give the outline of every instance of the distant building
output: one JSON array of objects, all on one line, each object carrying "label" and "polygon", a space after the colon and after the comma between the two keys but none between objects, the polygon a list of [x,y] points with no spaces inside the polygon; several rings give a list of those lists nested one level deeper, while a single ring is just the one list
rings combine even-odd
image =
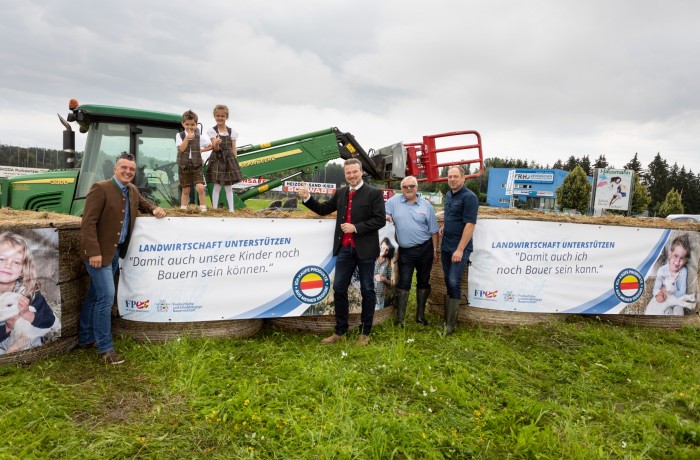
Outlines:
[{"label": "distant building", "polygon": [[[556,169],[499,168],[489,168],[488,184],[486,204],[495,207],[509,208],[512,198],[514,205],[523,206],[534,209],[554,209],[556,202],[556,189],[561,186],[564,178],[568,175],[568,171]],[[509,171],[514,170],[513,192],[512,197],[506,194]],[[592,177],[588,177],[589,181],[592,185]]]}]

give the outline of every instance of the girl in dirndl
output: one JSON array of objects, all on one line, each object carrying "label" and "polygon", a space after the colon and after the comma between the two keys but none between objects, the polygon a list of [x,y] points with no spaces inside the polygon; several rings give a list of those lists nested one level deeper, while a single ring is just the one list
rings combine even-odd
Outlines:
[{"label": "girl in dirndl", "polygon": [[206,178],[213,183],[212,202],[214,208],[218,207],[220,191],[222,186],[224,187],[230,213],[234,213],[234,206],[232,185],[243,179],[237,157],[237,148],[236,144],[238,133],[225,125],[229,117],[229,108],[224,105],[216,105],[213,111],[216,125],[207,132],[211,140],[213,150],[209,160],[209,166]]}]

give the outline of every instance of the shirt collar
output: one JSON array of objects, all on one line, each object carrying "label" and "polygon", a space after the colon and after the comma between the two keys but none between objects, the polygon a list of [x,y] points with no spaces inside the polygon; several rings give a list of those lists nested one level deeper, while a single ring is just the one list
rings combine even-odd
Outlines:
[{"label": "shirt collar", "polygon": [[361,180],[355,188],[354,186],[355,191],[359,190],[363,185],[363,181]]},{"label": "shirt collar", "polygon": [[417,196],[417,200],[416,201],[412,203],[408,202],[409,201],[408,200],[403,194],[399,194],[401,202],[405,203],[414,204],[418,204],[422,198]]},{"label": "shirt collar", "polygon": [[464,191],[466,191],[466,187],[462,186],[464,187],[460,188],[457,192],[454,192],[450,189],[449,191],[451,194],[453,196],[457,195],[463,192]]},{"label": "shirt collar", "polygon": [[113,178],[112,178],[114,182],[122,191],[123,192],[128,189],[128,184],[126,185],[122,184],[116,177],[117,176],[113,176]]}]

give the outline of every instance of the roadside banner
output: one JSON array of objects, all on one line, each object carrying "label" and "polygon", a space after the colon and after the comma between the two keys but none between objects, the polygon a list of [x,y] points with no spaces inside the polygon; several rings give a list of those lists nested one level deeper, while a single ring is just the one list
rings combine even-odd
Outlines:
[{"label": "roadside banner", "polygon": [[167,217],[163,219],[137,218],[128,251],[123,261],[118,291],[119,314],[125,319],[147,322],[179,322],[300,316],[312,305],[320,303],[329,295],[335,264],[332,249],[335,219],[236,219]]},{"label": "roadside banner", "polygon": [[506,193],[505,191],[506,196],[512,196],[513,194],[514,184],[515,170],[510,170],[508,174],[506,186]]},{"label": "roadside banner", "polygon": [[[306,185],[310,192],[314,194],[328,194],[330,195],[335,193],[337,187],[335,183],[325,183],[307,182]],[[284,181],[283,191],[288,192],[297,192],[302,185],[302,181]]]},{"label": "roadside banner", "polygon": [[35,168],[12,166],[0,165],[0,179],[8,178],[13,177],[20,175],[27,175],[46,171],[49,169],[39,168]]},{"label": "roadside banner", "polygon": [[[241,181],[233,184],[233,189],[246,189],[250,187],[257,186],[266,182],[268,182],[268,179],[252,178],[246,178]],[[272,191],[283,191],[281,186],[269,190]]]},{"label": "roadside banner", "polygon": [[652,306],[653,297],[661,287],[668,253],[679,237],[687,239],[686,247],[697,249],[700,245],[700,234],[662,229],[607,226],[553,222],[483,219],[478,222],[474,235],[474,246],[468,280],[468,300],[469,306],[510,311],[556,313],[605,314],[630,313],[622,309],[636,302],[645,302],[638,314],[687,314],[691,311],[697,311],[697,255],[686,260],[687,282],[676,291],[680,294],[692,294],[681,305],[679,296],[675,305]]},{"label": "roadside banner", "polygon": [[633,177],[633,170],[623,170],[597,168],[595,175],[595,184],[593,205],[594,213],[599,214],[606,209],[627,211],[630,209]]}]

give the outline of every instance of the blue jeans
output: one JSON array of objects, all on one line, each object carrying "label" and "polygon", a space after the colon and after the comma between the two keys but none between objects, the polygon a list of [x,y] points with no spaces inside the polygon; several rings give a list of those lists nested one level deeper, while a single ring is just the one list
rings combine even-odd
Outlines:
[{"label": "blue jeans", "polygon": [[79,345],[85,345],[95,341],[99,353],[104,353],[113,349],[111,329],[111,314],[115,296],[115,288],[114,277],[118,269],[119,259],[119,251],[117,250],[111,263],[105,267],[95,268],[91,267],[88,261],[84,260],[90,279],[90,286],[82,307],[80,318],[79,337]]},{"label": "blue jeans", "polygon": [[429,240],[420,245],[410,248],[400,248],[398,256],[398,266],[399,278],[397,284],[397,289],[406,291],[410,290],[413,276],[414,268],[416,272],[417,289],[430,289],[429,279],[433,263],[434,250],[431,238]]},{"label": "blue jeans", "polygon": [[453,252],[447,252],[443,251],[441,254],[441,259],[447,292],[448,297],[452,299],[461,299],[461,282],[464,269],[467,265],[470,257],[471,252],[465,251],[461,261],[458,263],[452,263],[451,259]]},{"label": "blue jeans", "polygon": [[376,294],[374,288],[374,270],[375,258],[365,259],[359,258],[355,249],[350,246],[346,247],[341,246],[336,259],[335,277],[333,283],[336,325],[335,334],[342,335],[348,331],[349,325],[348,319],[349,313],[348,288],[350,284],[354,270],[358,267],[360,279],[362,301],[361,322],[361,333],[369,336],[372,327],[376,301]]}]

